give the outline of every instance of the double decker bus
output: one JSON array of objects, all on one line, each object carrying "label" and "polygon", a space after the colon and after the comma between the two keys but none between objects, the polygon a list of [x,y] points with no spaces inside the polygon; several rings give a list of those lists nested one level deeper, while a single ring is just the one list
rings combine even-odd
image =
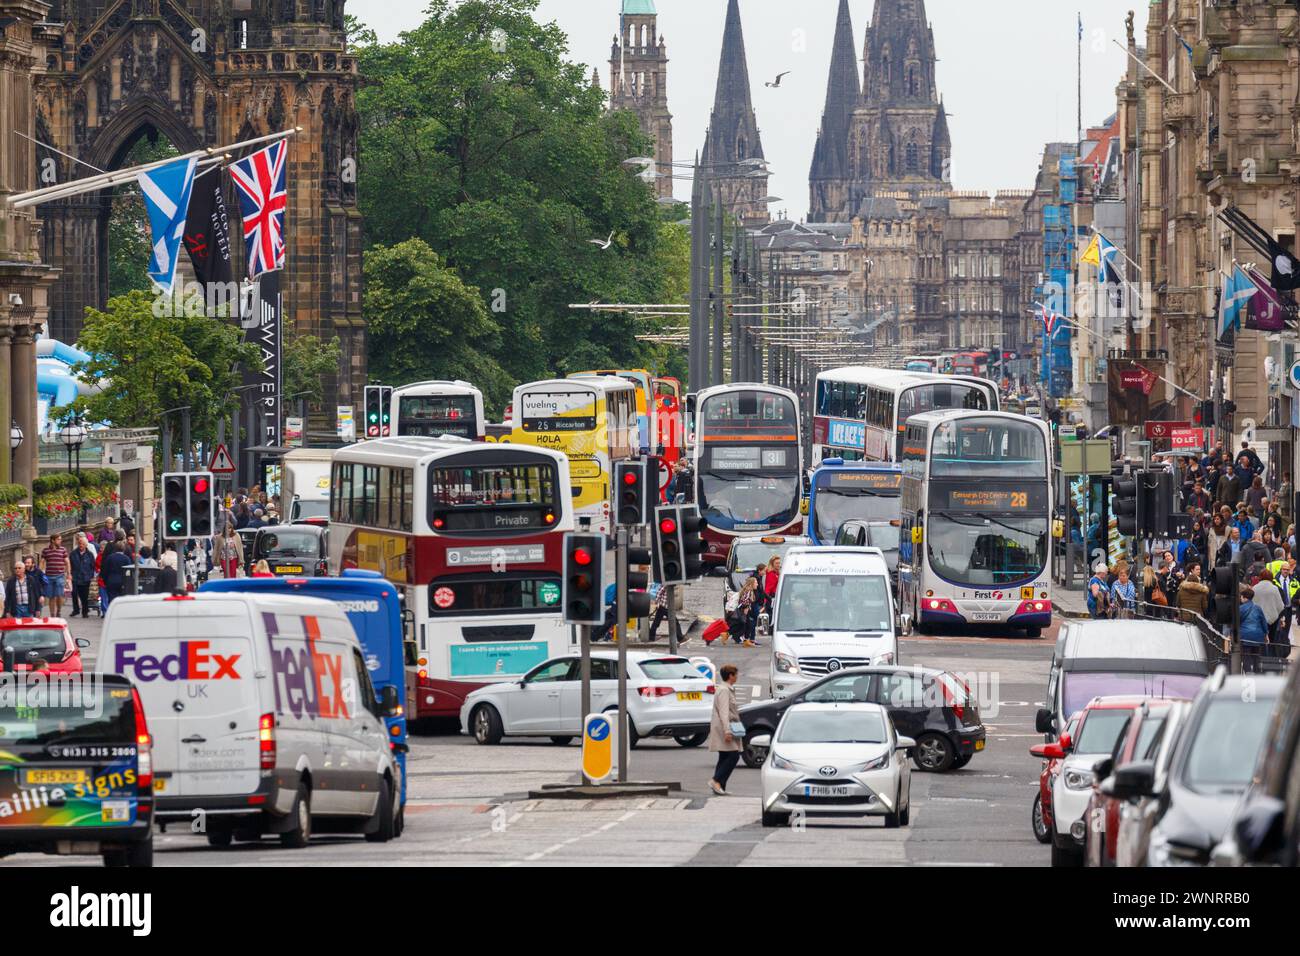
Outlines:
[{"label": "double decker bus", "polygon": [[485,436],[486,422],[482,392],[467,381],[451,381],[431,380],[409,384],[393,390],[390,414],[395,425],[393,433],[398,436],[417,436],[436,437],[447,435],[481,441]]},{"label": "double decker bus", "polygon": [[709,564],[726,563],[733,538],[740,536],[797,533],[801,525],[800,503],[802,498],[803,462],[797,396],[787,389],[765,384],[735,383],[706,388],[696,395],[695,438],[693,457],[696,503],[707,524],[704,536],[708,547],[701,560]]},{"label": "double decker bus", "polygon": [[515,679],[543,660],[569,651],[571,630],[561,622],[562,536],[574,527],[568,463],[563,454],[538,448],[449,438],[390,437],[338,448],[332,458],[330,568],[336,575],[353,568],[376,571],[402,590],[413,625],[413,644],[406,653],[408,718],[457,716],[466,694],[488,682]]},{"label": "double decker bus", "polygon": [[911,416],[937,409],[999,410],[999,393],[995,384],[985,379],[861,366],[849,366],[821,372],[816,379],[812,445],[814,466],[830,456],[848,461],[898,461],[903,439],[903,427]]},{"label": "double decker bus", "polygon": [[625,380],[635,387],[636,430],[637,439],[634,445],[634,455],[642,456],[656,453],[653,440],[658,434],[656,393],[651,374],[645,369],[604,369],[570,373],[567,377],[571,379],[614,378]]},{"label": "double decker bus", "polygon": [[833,545],[839,528],[847,521],[858,520],[867,522],[875,546],[893,548],[897,541],[901,512],[901,470],[898,465],[890,463],[847,462],[833,458],[823,460],[811,476],[808,524],[808,534],[814,546]]},{"label": "double decker bus", "polygon": [[637,438],[636,387],[621,377],[594,376],[583,378],[554,379],[524,384],[515,389],[512,407],[512,428],[510,436],[499,441],[545,448],[567,455],[578,529],[611,533],[612,474],[614,463],[634,456]]},{"label": "double decker bus", "polygon": [[1034,638],[1051,623],[1051,437],[1046,423],[1010,413],[948,410],[917,415],[907,421],[902,462],[902,506],[898,568],[900,609],[918,626],[988,624],[1024,629]]}]

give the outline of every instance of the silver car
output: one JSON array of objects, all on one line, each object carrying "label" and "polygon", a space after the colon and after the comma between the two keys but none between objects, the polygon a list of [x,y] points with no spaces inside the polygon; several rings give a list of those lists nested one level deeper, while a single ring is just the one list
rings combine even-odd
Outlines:
[{"label": "silver car", "polygon": [[799,703],[786,710],[773,737],[762,735],[753,743],[769,748],[761,770],[763,826],[772,827],[788,824],[793,814],[805,816],[882,816],[887,829],[910,824],[910,766],[907,760],[916,741],[898,734],[886,709],[875,703]]}]

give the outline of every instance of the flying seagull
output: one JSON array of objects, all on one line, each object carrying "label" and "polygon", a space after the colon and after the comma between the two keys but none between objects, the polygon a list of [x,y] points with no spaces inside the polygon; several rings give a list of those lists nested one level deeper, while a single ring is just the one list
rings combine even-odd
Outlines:
[{"label": "flying seagull", "polygon": [[790,71],[786,71],[778,74],[773,82],[766,82],[765,86],[769,88],[779,88],[781,84],[781,80],[785,75],[789,75]]},{"label": "flying seagull", "polygon": [[586,240],[590,243],[597,245],[603,250],[606,250],[611,246],[614,233],[612,229],[606,240],[592,239]]}]

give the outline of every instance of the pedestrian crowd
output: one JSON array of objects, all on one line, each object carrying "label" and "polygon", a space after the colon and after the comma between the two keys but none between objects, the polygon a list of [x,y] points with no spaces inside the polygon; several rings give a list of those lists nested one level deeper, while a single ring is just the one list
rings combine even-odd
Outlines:
[{"label": "pedestrian crowd", "polygon": [[[1154,538],[1138,543],[1143,549],[1142,570],[1135,580],[1130,562],[1122,556],[1111,565],[1099,561],[1086,585],[1086,604],[1092,617],[1114,617],[1134,614],[1141,604],[1145,613],[1190,620],[1195,616],[1211,618],[1216,614],[1213,576],[1216,569],[1236,567],[1240,583],[1240,638],[1247,668],[1256,670],[1260,656],[1289,657],[1292,650],[1291,627],[1300,606],[1300,582],[1296,576],[1296,532],[1291,473],[1284,471],[1271,481],[1260,458],[1246,441],[1233,457],[1221,443],[1203,458],[1156,458],[1156,465],[1170,471],[1184,511],[1190,518],[1190,532],[1178,538]],[[1102,535],[1094,515],[1088,529],[1090,545]]]}]

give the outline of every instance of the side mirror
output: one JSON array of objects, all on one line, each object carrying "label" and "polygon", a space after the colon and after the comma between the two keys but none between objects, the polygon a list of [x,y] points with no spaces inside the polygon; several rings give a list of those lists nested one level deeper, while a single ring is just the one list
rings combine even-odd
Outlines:
[{"label": "side mirror", "polygon": [[1255,796],[1244,802],[1233,825],[1233,831],[1242,859],[1246,862],[1266,862],[1284,847],[1285,804],[1279,799],[1263,796]]},{"label": "side mirror", "polygon": [[910,751],[916,747],[916,740],[910,737],[900,735],[897,740],[896,750],[905,750]]},{"label": "side mirror", "polygon": [[396,685],[387,685],[380,690],[379,698],[383,717],[395,717],[401,714],[401,703]]},{"label": "side mirror", "polygon": [[1068,733],[1062,733],[1059,739],[1059,743],[1063,750],[1068,754],[1073,748],[1073,741],[1071,735]]},{"label": "side mirror", "polygon": [[1105,775],[1104,771],[1108,773],[1100,788],[1103,794],[1118,799],[1127,800],[1151,795],[1154,789],[1154,764],[1149,761],[1134,762],[1112,769],[1104,765],[1112,763],[1109,758],[1097,765],[1096,771],[1099,776]]},{"label": "side mirror", "polygon": [[87,648],[91,646],[91,642],[85,638],[76,638],[75,642],[77,647],[82,648]]},{"label": "side mirror", "polygon": [[771,747],[771,736],[767,734],[763,734],[751,738],[749,742],[752,747],[756,749],[766,749]]},{"label": "side mirror", "polygon": [[1030,747],[1029,752],[1032,756],[1045,760],[1062,759],[1065,755],[1065,750],[1057,743],[1041,743]]},{"label": "side mirror", "polygon": [[1038,733],[1049,734],[1056,733],[1055,720],[1051,710],[1047,708],[1039,708],[1036,713],[1035,722],[1035,728]]},{"label": "side mirror", "polygon": [[709,574],[714,577],[719,577],[726,578],[729,574],[729,569],[724,565],[715,565],[710,568]]}]

